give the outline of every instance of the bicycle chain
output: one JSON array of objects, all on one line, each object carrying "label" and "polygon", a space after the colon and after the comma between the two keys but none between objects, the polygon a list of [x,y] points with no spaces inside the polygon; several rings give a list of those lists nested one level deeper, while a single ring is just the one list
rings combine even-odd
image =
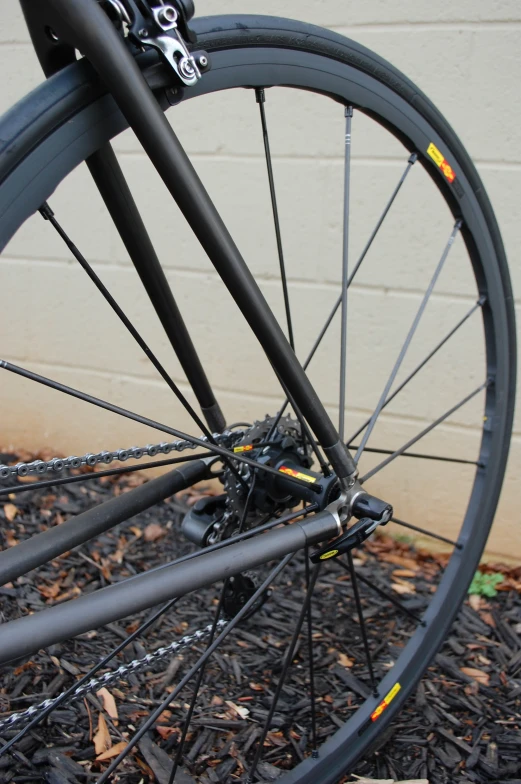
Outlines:
[{"label": "bicycle chain", "polygon": [[[72,456],[65,458],[54,457],[47,461],[37,460],[27,463],[22,462],[11,466],[0,464],[0,479],[7,479],[13,476],[25,477],[30,474],[36,474],[40,475],[51,472],[59,473],[66,469],[77,469],[85,465],[92,467],[100,463],[109,464],[115,460],[123,462],[130,458],[140,460],[146,457],[153,457],[159,454],[167,454],[173,451],[181,452],[187,449],[196,449],[199,445],[187,440],[170,441],[157,444],[149,444],[143,447],[133,447],[111,451],[103,450],[97,453],[87,453],[80,457]],[[245,431],[228,431],[213,434],[213,439],[218,445],[227,447],[232,440],[243,438]],[[208,442],[208,436],[199,436],[200,441]]]},{"label": "bicycle chain", "polygon": [[[77,469],[85,465],[92,467],[100,463],[109,464],[115,460],[123,462],[131,458],[138,461],[146,457],[153,457],[159,454],[167,454],[173,451],[181,452],[187,449],[195,449],[199,446],[188,440],[180,440],[111,451],[105,450],[96,453],[90,452],[80,457],[72,455],[66,458],[54,457],[47,461],[37,460],[26,463],[22,462],[11,466],[0,464],[0,479],[7,479],[13,476],[26,476],[32,474],[58,473],[67,469]],[[208,626],[156,650],[140,659],[135,659],[113,671],[108,672],[98,678],[94,678],[76,689],[62,704],[67,704],[140,670],[145,668],[182,649],[202,640],[210,634],[213,625]],[[58,702],[65,692],[53,698],[46,700],[21,712],[17,712],[0,721],[0,732],[13,729],[22,722],[33,718]],[[243,438],[245,431],[228,431],[213,434],[213,439],[218,445],[228,447],[234,442]],[[227,625],[227,621],[221,620],[217,625],[218,631]],[[201,441],[208,442],[208,437],[200,436]]]},{"label": "bicycle chain", "polygon": [[[67,704],[110,684],[160,661],[166,657],[197,642],[201,641],[210,635],[213,624],[208,624],[207,626],[171,643],[167,646],[159,648],[155,651],[146,655],[140,659],[135,659],[113,671],[108,672],[98,678],[93,678],[75,690],[62,704]],[[53,698],[46,700],[21,712],[11,714],[8,718],[0,720],[0,732],[13,729],[22,722],[33,718],[58,702],[64,696],[65,691]],[[228,623],[224,620],[219,620],[216,626],[217,631],[221,631]]]},{"label": "bicycle chain", "polygon": [[[181,452],[187,449],[195,449],[199,446],[186,439],[147,445],[143,447],[133,447],[113,451],[103,450],[97,453],[89,452],[80,457],[72,455],[66,458],[54,457],[47,461],[37,460],[26,463],[22,462],[11,466],[0,464],[0,479],[7,479],[17,475],[22,477],[32,474],[58,473],[67,469],[77,469],[85,465],[92,467],[100,463],[109,464],[115,460],[123,462],[131,458],[136,460],[172,452]],[[202,640],[209,635],[212,628],[212,624],[208,626],[156,650],[140,659],[135,659],[113,671],[106,673],[99,678],[93,678],[74,691],[63,704],[69,703],[153,664],[194,643]],[[44,711],[59,701],[65,692],[56,697],[44,701],[21,712],[13,713],[7,718],[0,721],[0,732],[14,727]],[[213,439],[218,445],[228,447],[231,443],[244,436],[244,431],[229,431],[213,434]],[[221,630],[227,622],[223,620],[218,622],[217,628]],[[208,442],[208,437],[200,436],[201,441]]]}]

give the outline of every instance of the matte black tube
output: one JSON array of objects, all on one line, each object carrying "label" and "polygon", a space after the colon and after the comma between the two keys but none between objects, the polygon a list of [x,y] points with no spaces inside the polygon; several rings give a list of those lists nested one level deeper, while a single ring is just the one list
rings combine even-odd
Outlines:
[{"label": "matte black tube", "polygon": [[34,653],[38,649],[88,631],[158,604],[175,596],[180,596],[287,554],[309,545],[324,541],[338,534],[338,522],[331,513],[324,511],[313,517],[224,548],[216,552],[204,554],[197,558],[156,572],[145,573],[76,599],[8,623],[0,625],[0,664]]},{"label": "matte black tube", "polygon": [[86,161],[91,174],[157,314],[202,410],[211,433],[222,432],[226,424],[223,415],[214,395],[178,306],[128,185],[111,145],[106,144]]},{"label": "matte black tube", "polygon": [[157,503],[207,477],[210,473],[206,462],[201,460],[189,463],[171,472],[151,480],[132,490],[95,507],[71,519],[0,553],[0,586],[18,577],[98,535]]},{"label": "matte black tube", "polygon": [[340,441],[336,430],[233,240],[191,163],[123,40],[95,0],[49,0],[50,21],[59,38],[71,41],[89,60],[102,78],[206,252],[289,391],[327,453],[338,476],[345,477],[355,473],[356,466],[345,445]]}]

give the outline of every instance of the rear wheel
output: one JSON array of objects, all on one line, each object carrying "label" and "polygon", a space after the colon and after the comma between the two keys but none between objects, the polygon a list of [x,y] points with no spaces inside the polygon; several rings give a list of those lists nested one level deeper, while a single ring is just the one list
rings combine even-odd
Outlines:
[{"label": "rear wheel", "polygon": [[[309,743],[282,764],[286,781],[336,782],[378,739],[417,682],[446,635],[482,553],[494,515],[504,473],[513,413],[515,365],[514,315],[507,266],[494,216],[477,174],[455,134],[427,99],[390,65],[353,42],[329,32],[290,21],[258,17],[222,17],[196,21],[200,45],[210,53],[213,67],[193,90],[173,88],[165,71],[149,72],[164,108],[173,103],[172,121],[182,134],[184,118],[199,107],[221,112],[226,130],[230,109],[252,104],[259,117],[259,149],[268,171],[268,214],[275,224],[265,242],[266,213],[255,214],[267,266],[255,270],[321,397],[339,419],[339,432],[356,456],[365,489],[393,503],[396,523],[450,549],[450,559],[418,610],[392,592],[386,571],[355,581],[364,557],[331,558],[320,566],[321,575],[337,581],[346,569],[351,586],[336,618],[320,614],[321,598],[313,590],[320,571],[309,568],[308,550],[290,578],[304,593],[295,628],[287,633],[283,670],[274,675],[271,704],[257,742],[247,753],[247,776],[258,777],[263,741],[273,721],[300,631],[307,644],[305,659],[311,692]],[[81,161],[88,159],[124,129],[124,120],[83,62],[63,71],[20,104],[2,122],[0,165],[0,236],[4,247],[11,239],[0,274],[11,275],[12,261],[27,244],[26,226],[13,235]],[[250,394],[247,424],[230,430],[222,444],[231,451],[223,468],[224,495],[221,502],[204,502],[183,527],[199,546],[213,546],[290,514],[300,500],[262,473],[261,462],[298,474],[327,473],[326,461],[297,412],[289,417],[275,388],[264,384],[265,365],[249,383],[240,371],[240,356],[234,360],[236,387]],[[324,698],[313,684],[314,640],[334,632],[349,657],[352,636],[358,637],[363,655],[354,667],[363,689],[329,721]],[[268,566],[226,580],[216,615],[205,618],[216,640],[224,617],[269,613],[282,588],[266,603]],[[391,661],[363,613],[376,587],[403,622]],[[308,194],[314,208],[289,230],[278,216],[289,209],[276,177],[285,165],[298,186],[307,168],[314,178]],[[308,256],[291,258],[294,234],[305,234],[312,213],[324,219],[307,236],[316,244]],[[253,407],[255,384],[274,406],[265,420]],[[376,175],[387,182],[388,194],[377,207],[369,185]],[[216,684],[211,660],[206,669],[195,670],[198,687]],[[248,171],[250,125],[247,119],[242,164]],[[342,333],[334,344],[330,326],[338,310]],[[403,242],[390,270],[387,260],[397,237]],[[293,125],[290,150],[281,131],[289,122]],[[337,141],[326,135],[324,117],[332,122]],[[176,761],[183,764],[187,745],[178,744]],[[278,268],[283,286],[275,289],[270,280]],[[239,462],[242,453],[253,457],[258,467]],[[60,232],[60,213],[46,215]],[[14,365],[24,351],[18,346],[10,355]],[[323,157],[322,169],[311,164],[314,153]],[[226,154],[232,154],[226,135],[221,144]],[[101,776],[105,781],[118,759]],[[328,265],[336,253],[336,271]]]}]

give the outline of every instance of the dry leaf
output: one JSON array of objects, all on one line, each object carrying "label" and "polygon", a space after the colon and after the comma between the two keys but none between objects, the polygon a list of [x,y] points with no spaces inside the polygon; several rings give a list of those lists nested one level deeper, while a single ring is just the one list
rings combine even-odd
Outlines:
[{"label": "dry leaf", "polygon": [[125,749],[127,745],[127,741],[120,741],[115,745],[99,754],[96,758],[97,761],[105,761],[117,756]]},{"label": "dry leaf", "polygon": [[64,592],[56,597],[56,601],[63,601],[72,597],[78,596],[81,592],[81,590],[78,586],[74,586],[69,590]]},{"label": "dry leaf", "polygon": [[10,503],[6,503],[3,508],[4,515],[7,521],[12,522],[20,510],[14,504]]},{"label": "dry leaf", "polygon": [[166,740],[170,738],[172,734],[180,735],[180,730],[178,727],[174,727],[168,726],[160,725],[155,727],[156,732],[160,735],[163,740]]},{"label": "dry leaf", "polygon": [[30,669],[36,666],[33,661],[28,661],[18,667],[14,669],[13,673],[16,677],[17,676],[24,672],[25,670]]},{"label": "dry leaf", "polygon": [[402,568],[403,569],[397,569],[392,572],[392,578],[411,578],[416,577],[417,573],[415,570]]},{"label": "dry leaf", "polygon": [[159,524],[155,523],[149,523],[144,530],[144,535],[145,541],[149,542],[153,542],[164,536],[166,532]]},{"label": "dry leaf", "polygon": [[112,747],[112,742],[104,716],[100,712],[98,719],[98,728],[93,738],[96,755],[100,755]]},{"label": "dry leaf", "polygon": [[415,574],[418,570],[418,566],[416,562],[411,558],[409,558],[390,553],[384,553],[380,555],[380,559],[385,562],[389,563],[408,569],[415,571]]},{"label": "dry leaf", "polygon": [[279,731],[280,732],[268,732],[267,737],[267,741],[265,741],[265,745],[273,745],[279,747],[284,747],[288,744],[284,737],[283,733]]},{"label": "dry leaf", "polygon": [[407,595],[414,594],[416,591],[414,584],[405,583],[399,582],[401,583],[392,583],[391,586],[394,591],[399,594],[403,595]]},{"label": "dry leaf", "polygon": [[169,722],[172,716],[172,711],[168,710],[164,710],[157,718],[157,722]]},{"label": "dry leaf", "polygon": [[41,595],[48,599],[54,599],[59,593],[61,589],[61,581],[56,581],[52,586],[36,585],[37,589]]},{"label": "dry leaf", "polygon": [[338,656],[338,660],[339,664],[347,668],[349,668],[353,666],[355,660],[349,657],[343,653],[339,653]]},{"label": "dry leaf", "polygon": [[480,608],[482,603],[482,597],[477,594],[471,594],[468,599],[470,607],[477,612]]},{"label": "dry leaf", "polygon": [[480,615],[481,619],[488,625],[495,629],[496,625],[496,624],[494,619],[491,613],[489,612],[484,611],[480,613]]},{"label": "dry leaf", "polygon": [[118,723],[118,713],[114,697],[108,690],[107,688],[103,687],[99,691],[95,692],[102,702],[105,710],[113,721],[116,727]]},{"label": "dry leaf", "polygon": [[225,700],[226,704],[236,713],[243,719],[246,719],[250,712],[247,708],[237,705],[233,702],[229,700]]},{"label": "dry leaf", "polygon": [[6,543],[8,547],[12,547],[17,545],[18,543],[17,539],[14,536],[13,532],[9,530],[6,530],[4,534]]},{"label": "dry leaf", "polygon": [[480,670],[474,668],[464,667],[459,669],[461,672],[467,675],[483,685],[487,686],[489,685],[490,677],[488,674]]}]

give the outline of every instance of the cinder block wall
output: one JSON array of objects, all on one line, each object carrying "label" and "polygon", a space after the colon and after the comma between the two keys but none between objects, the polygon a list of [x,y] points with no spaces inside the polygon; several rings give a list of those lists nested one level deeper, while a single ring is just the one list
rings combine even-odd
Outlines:
[{"label": "cinder block wall", "polygon": [[[491,197],[506,242],[519,312],[521,227],[520,62],[521,7],[513,0],[458,0],[448,3],[318,0],[227,0],[196,0],[198,15],[239,12],[283,15],[333,28],[379,52],[418,84],[444,113],[471,152]],[[193,431],[185,415],[47,225],[35,216],[8,246],[0,265],[2,349],[7,358],[139,412]],[[288,269],[292,286],[298,354],[304,357],[338,292],[341,239],[343,120],[341,108],[324,98],[270,90],[267,107]],[[228,420],[254,419],[275,411],[280,397],[265,360],[209,264],[174,209],[132,134],[125,133],[114,143]],[[392,215],[354,289],[349,315],[348,433],[362,422],[375,404],[402,338],[408,328],[451,227],[448,215],[425,221],[438,193],[414,172],[397,215]],[[249,90],[218,98],[211,96],[175,109],[171,120],[277,314],[283,316],[257,106]],[[2,379],[2,444],[69,454],[159,440],[155,432],[16,379]],[[135,273],[86,173],[81,167],[60,187],[50,202],[59,218],[185,391],[182,374],[140,289]],[[456,343],[398,398],[373,436],[374,445],[395,449],[479,383],[483,376],[480,333],[476,325],[462,331]],[[394,502],[400,517],[450,533],[458,524],[470,487],[473,470],[417,460],[413,468],[397,460],[376,487]],[[353,164],[351,258],[356,258],[403,168],[403,149],[358,114],[353,122]],[[457,244],[409,353],[402,378],[471,306],[476,290],[461,245]],[[6,110],[42,79],[17,4],[2,0],[0,111]],[[507,477],[488,552],[520,558],[521,540],[517,530],[521,484],[521,417],[518,411]],[[482,402],[478,399],[421,442],[425,452],[475,457]],[[310,372],[333,417],[337,415],[337,325]]]}]

